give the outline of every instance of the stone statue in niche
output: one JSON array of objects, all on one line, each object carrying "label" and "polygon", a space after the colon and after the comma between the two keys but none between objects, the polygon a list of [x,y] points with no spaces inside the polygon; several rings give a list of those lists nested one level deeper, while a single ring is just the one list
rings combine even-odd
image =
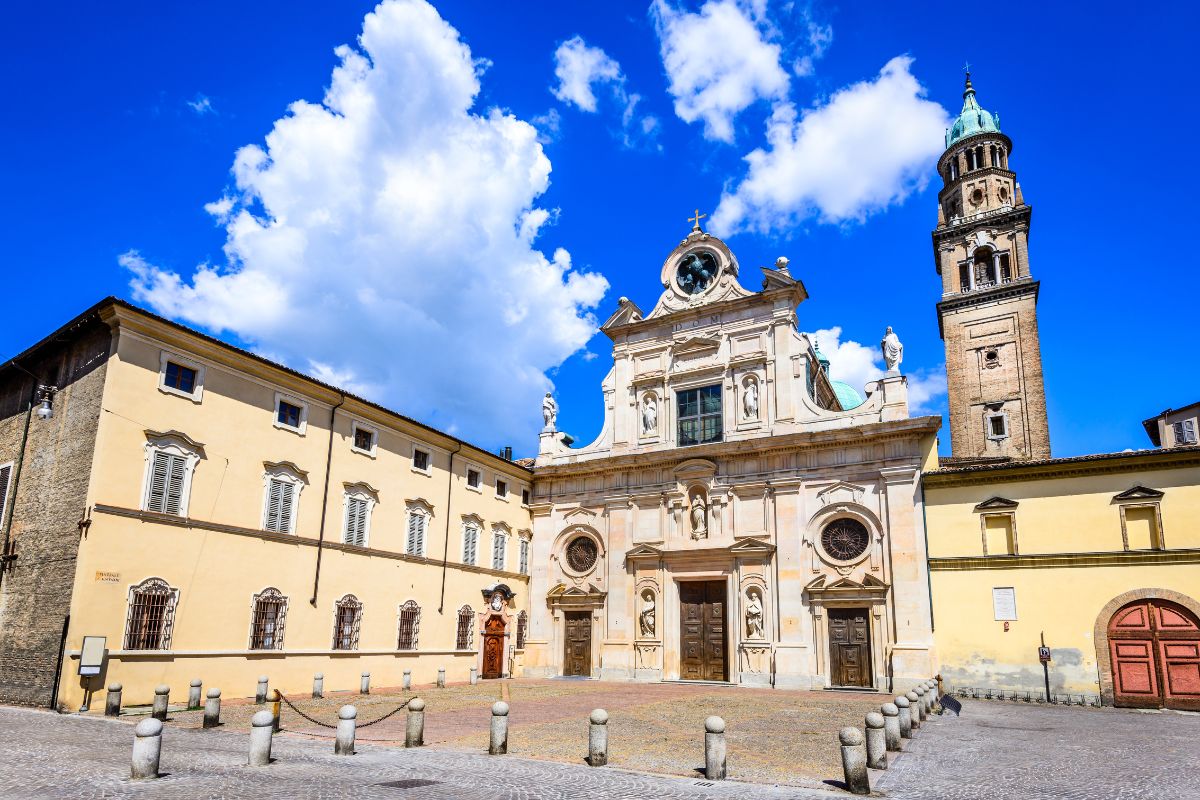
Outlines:
[{"label": "stone statue in niche", "polygon": [[554,399],[551,392],[547,392],[542,403],[542,411],[545,425],[542,432],[556,432],[556,421],[558,409],[558,405]]},{"label": "stone statue in niche", "polygon": [[758,418],[759,408],[759,402],[757,382],[753,380],[750,380],[745,383],[743,394],[743,409],[745,418],[751,420]]},{"label": "stone statue in niche", "polygon": [[643,434],[651,434],[656,432],[657,428],[657,405],[655,396],[648,394],[644,397],[642,411],[642,430]]},{"label": "stone statue in niche", "polygon": [[652,638],[655,634],[655,616],[656,610],[655,597],[653,591],[647,590],[642,595],[643,602],[641,611],[639,615],[639,624],[640,632],[643,637],[648,637]]},{"label": "stone statue in niche", "polygon": [[707,515],[707,505],[702,492],[696,492],[692,497],[690,508],[690,518],[692,530],[692,539],[698,539],[706,538],[708,534]]},{"label": "stone statue in niche", "polygon": [[748,600],[746,610],[746,621],[747,637],[751,639],[765,639],[763,624],[763,607],[760,592],[756,589],[751,589],[748,593]]},{"label": "stone statue in niche", "polygon": [[880,345],[887,369],[888,373],[898,373],[898,369],[903,357],[903,345],[893,331],[892,326],[888,326]]}]

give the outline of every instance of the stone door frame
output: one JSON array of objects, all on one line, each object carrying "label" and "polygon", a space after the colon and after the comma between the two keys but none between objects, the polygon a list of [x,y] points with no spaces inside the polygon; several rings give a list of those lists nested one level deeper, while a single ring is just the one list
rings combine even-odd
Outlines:
[{"label": "stone door frame", "polygon": [[1110,600],[1100,611],[1096,619],[1093,638],[1096,649],[1101,699],[1102,705],[1113,706],[1115,702],[1115,694],[1108,627],[1114,615],[1125,606],[1138,601],[1158,599],[1175,603],[1187,609],[1200,619],[1200,602],[1187,595],[1172,590],[1157,588],[1144,588],[1123,593]]},{"label": "stone door frame", "polygon": [[809,590],[809,604],[811,608],[815,638],[814,655],[816,662],[816,676],[821,688],[831,688],[832,684],[829,622],[826,608],[867,608],[869,616],[871,678],[870,685],[863,690],[890,691],[886,655],[891,642],[887,610],[887,587],[877,589],[865,588],[859,591],[843,593],[835,589],[827,592]]}]

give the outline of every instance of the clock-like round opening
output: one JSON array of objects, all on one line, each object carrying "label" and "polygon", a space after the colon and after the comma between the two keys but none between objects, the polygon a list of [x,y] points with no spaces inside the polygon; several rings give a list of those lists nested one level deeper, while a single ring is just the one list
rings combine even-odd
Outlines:
[{"label": "clock-like round opening", "polygon": [[695,251],[685,255],[680,262],[676,272],[676,280],[681,290],[692,295],[702,292],[709,287],[716,278],[718,270],[718,264],[714,255],[706,251]]},{"label": "clock-like round opening", "polygon": [[567,565],[576,572],[583,573],[592,569],[598,559],[598,550],[596,544],[590,537],[581,535],[572,540],[567,546],[565,554]]},{"label": "clock-like round opening", "polygon": [[841,518],[834,521],[825,526],[821,534],[821,544],[826,553],[832,558],[842,561],[849,561],[859,557],[867,550],[870,540],[870,535],[865,525],[857,520],[848,518]]},{"label": "clock-like round opening", "polygon": [[984,196],[982,189],[976,188],[972,193],[970,197],[971,203],[974,205],[979,205],[983,202]]}]

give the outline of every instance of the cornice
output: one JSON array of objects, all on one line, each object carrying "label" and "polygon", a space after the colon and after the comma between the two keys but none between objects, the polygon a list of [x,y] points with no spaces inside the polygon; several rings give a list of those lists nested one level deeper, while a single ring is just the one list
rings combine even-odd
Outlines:
[{"label": "cornice", "polygon": [[954,190],[959,188],[969,178],[977,178],[981,176],[998,175],[1011,178],[1015,181],[1015,172],[1001,167],[991,166],[974,170],[960,175],[958,179],[949,183],[940,190],[938,194],[938,199],[939,203],[949,194]]},{"label": "cornice", "polygon": [[931,234],[936,257],[938,247],[942,241],[966,235],[978,228],[991,227],[996,227],[1024,221],[1027,225],[1031,223],[1032,206],[1026,203],[1015,207],[1008,211],[999,211],[994,213],[965,220],[955,225],[948,224],[933,230]]},{"label": "cornice", "polygon": [[1200,564],[1200,549],[1150,550],[1052,554],[954,557],[929,557],[928,562],[931,571],[957,571],[1047,568],[1069,568],[1115,566]]},{"label": "cornice", "polygon": [[1012,462],[999,465],[984,465],[975,467],[955,468],[927,472],[921,477],[925,489],[933,489],[1008,482],[1061,479],[1106,474],[1118,474],[1161,469],[1175,469],[1200,467],[1200,446],[1166,450],[1140,451],[1129,453],[1115,453],[1059,459],[1052,459],[1040,462]]},{"label": "cornice", "polygon": [[944,314],[965,308],[992,303],[998,301],[1032,295],[1035,303],[1039,295],[1040,281],[1024,278],[1012,282],[987,289],[979,290],[952,296],[937,303],[936,308],[940,319]]},{"label": "cornice", "polygon": [[999,131],[981,131],[959,139],[949,147],[945,149],[937,164],[937,172],[942,172],[947,158],[953,153],[959,152],[968,146],[994,139],[1002,140],[1006,144],[1008,153],[1010,157],[1013,150],[1012,140],[1005,134]]}]

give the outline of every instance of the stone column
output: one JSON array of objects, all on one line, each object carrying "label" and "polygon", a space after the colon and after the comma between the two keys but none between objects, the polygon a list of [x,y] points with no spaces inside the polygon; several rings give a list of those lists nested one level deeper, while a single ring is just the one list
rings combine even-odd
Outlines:
[{"label": "stone column", "polygon": [[851,793],[865,795],[870,793],[870,787],[867,766],[867,753],[862,732],[853,727],[846,727],[841,729],[839,735],[840,747],[846,787]]},{"label": "stone column", "polygon": [[202,695],[202,679],[194,679],[190,682],[188,700],[188,710],[196,710],[200,708]]},{"label": "stone column", "polygon": [[255,713],[251,721],[248,761],[248,766],[266,766],[270,764],[274,721],[272,713],[266,710],[262,710]]},{"label": "stone column", "polygon": [[117,717],[120,713],[123,684],[117,683],[113,683],[109,685],[107,692],[105,708],[105,716]]},{"label": "stone column", "polygon": [[508,723],[509,705],[502,701],[493,703],[490,730],[489,755],[506,754],[508,741]]},{"label": "stone column", "polygon": [[602,709],[594,709],[589,718],[589,749],[588,762],[590,766],[595,767],[607,765],[608,741],[607,723],[609,718],[608,713]]},{"label": "stone column", "polygon": [[339,721],[337,725],[334,751],[336,755],[354,755],[354,749],[357,709],[352,705],[345,705],[340,708],[338,713]]},{"label": "stone column", "polygon": [[161,750],[161,739],[163,724],[158,718],[147,718],[138,723],[134,730],[135,736],[132,753],[131,766],[131,778],[135,780],[153,778],[158,778]]},{"label": "stone column", "polygon": [[899,711],[897,705],[893,703],[886,703],[881,706],[881,712],[884,722],[886,750],[896,752],[901,751],[901,737]]},{"label": "stone column", "polygon": [[166,685],[158,685],[155,689],[155,695],[152,708],[152,717],[160,721],[165,721],[167,717],[170,687]]},{"label": "stone column", "polygon": [[207,693],[203,719],[203,728],[212,728],[220,725],[221,695],[221,690],[218,688],[210,688]]},{"label": "stone column", "polygon": [[[815,678],[812,663],[812,613],[805,603],[803,589],[811,579],[811,573],[806,572],[808,562],[803,542],[804,524],[806,517],[801,483],[776,482],[774,507],[777,550],[767,563],[769,603],[767,610],[779,622],[775,633],[774,658],[775,688],[811,689],[814,685]],[[773,619],[767,630],[776,627]]]},{"label": "stone column", "polygon": [[727,754],[725,734],[726,724],[724,720],[717,716],[710,716],[705,721],[705,777],[709,780],[725,779],[727,772]]},{"label": "stone column", "polygon": [[924,527],[918,487],[919,471],[912,467],[891,467],[880,470],[886,488],[886,514],[887,534],[890,547],[893,618],[900,621],[896,642],[892,646],[892,686],[912,686],[932,672],[931,650],[933,645],[928,586]]},{"label": "stone column", "polygon": [[865,718],[865,734],[867,758],[867,766],[873,769],[885,770],[888,768],[885,723],[884,717],[879,712],[869,712]]},{"label": "stone column", "polygon": [[408,703],[407,710],[405,744],[406,748],[423,746],[423,733],[425,702],[419,698],[414,698]]}]

